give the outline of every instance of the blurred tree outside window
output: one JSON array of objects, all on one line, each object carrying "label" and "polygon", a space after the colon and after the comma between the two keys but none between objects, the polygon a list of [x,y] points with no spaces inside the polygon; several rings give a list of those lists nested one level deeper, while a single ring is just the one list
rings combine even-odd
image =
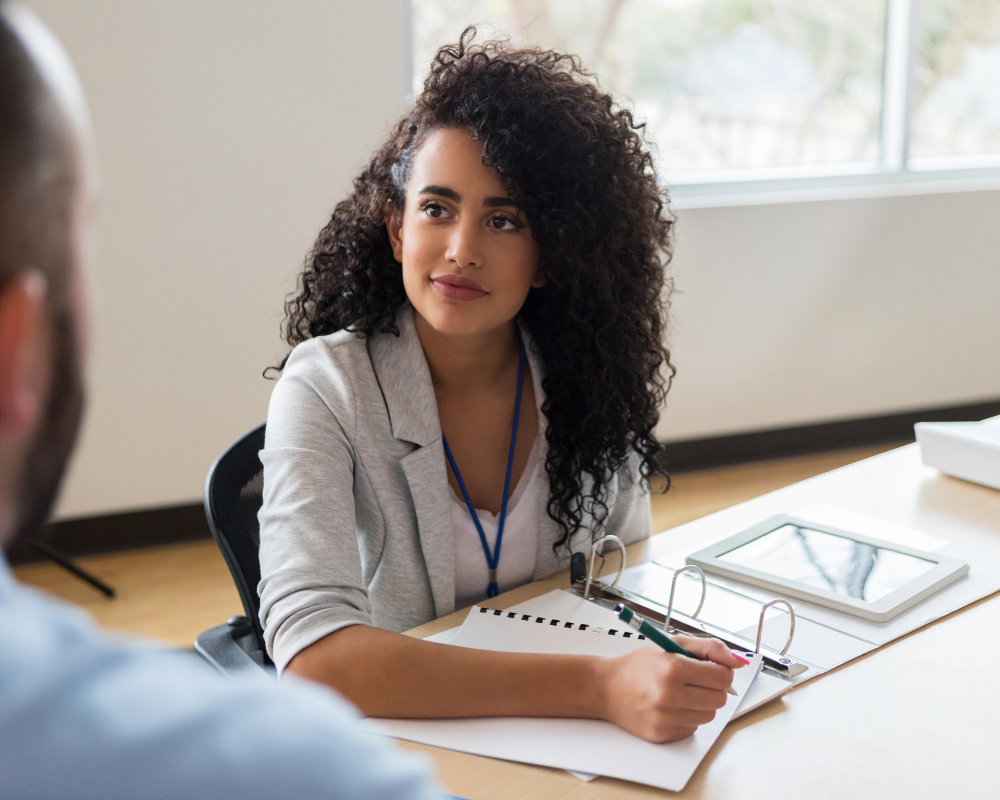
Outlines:
[{"label": "blurred tree outside window", "polygon": [[877,171],[884,158],[887,79],[889,3],[905,3],[914,21],[907,79],[902,85],[911,91],[907,134],[912,157],[1000,154],[1000,0],[465,0],[411,0],[414,90],[418,92],[437,47],[455,41],[469,23],[480,27],[479,40],[497,37],[578,55],[600,83],[647,124],[646,137],[654,147],[660,171],[674,183],[765,176],[811,168]]},{"label": "blurred tree outside window", "polygon": [[920,0],[915,69],[914,104],[910,153],[915,158],[1000,154],[1000,2],[996,0]]}]

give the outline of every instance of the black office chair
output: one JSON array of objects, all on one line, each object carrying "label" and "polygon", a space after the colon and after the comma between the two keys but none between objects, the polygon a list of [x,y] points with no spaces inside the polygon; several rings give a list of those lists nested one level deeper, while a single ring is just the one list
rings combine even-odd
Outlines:
[{"label": "black office chair", "polygon": [[245,616],[232,617],[224,624],[203,632],[195,640],[195,650],[212,666],[224,673],[232,673],[247,669],[263,669],[273,673],[274,667],[264,648],[263,632],[259,620],[259,598],[256,590],[260,579],[258,512],[262,504],[263,470],[258,455],[264,444],[265,425],[261,425],[227,448],[212,465],[206,479],[204,497],[205,510],[211,532],[227,563],[243,604]]}]

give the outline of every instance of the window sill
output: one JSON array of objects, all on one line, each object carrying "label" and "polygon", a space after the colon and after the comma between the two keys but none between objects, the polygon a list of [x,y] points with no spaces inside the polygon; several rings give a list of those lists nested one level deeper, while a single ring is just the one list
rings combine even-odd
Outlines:
[{"label": "window sill", "polygon": [[843,168],[779,173],[775,171],[733,179],[734,173],[719,175],[717,180],[667,184],[672,206],[679,210],[689,209],[871,198],[961,192],[1000,190],[1000,157],[975,159],[975,165],[966,166],[971,160],[928,160],[915,163],[915,169],[890,171],[867,165],[859,165],[846,172]]}]

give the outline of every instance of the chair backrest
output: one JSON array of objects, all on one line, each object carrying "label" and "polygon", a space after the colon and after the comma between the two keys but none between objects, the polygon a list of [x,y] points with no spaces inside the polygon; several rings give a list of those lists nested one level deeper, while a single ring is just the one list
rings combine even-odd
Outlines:
[{"label": "chair backrest", "polygon": [[262,504],[263,469],[257,453],[264,447],[265,425],[261,425],[232,445],[220,455],[208,472],[205,485],[204,504],[211,532],[227,563],[242,601],[247,618],[252,624],[258,644],[264,649],[263,634],[259,619],[259,601],[257,587],[260,580],[259,551],[259,525],[257,514]]}]

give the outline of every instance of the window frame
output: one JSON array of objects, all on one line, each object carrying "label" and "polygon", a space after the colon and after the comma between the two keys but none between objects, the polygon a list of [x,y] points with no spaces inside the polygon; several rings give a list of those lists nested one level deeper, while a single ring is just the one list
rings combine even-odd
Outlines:
[{"label": "window frame", "polygon": [[[911,159],[910,148],[915,70],[917,52],[919,0],[887,0],[880,124],[880,156],[877,161],[703,172],[690,179],[664,180],[676,208],[697,208],[954,192],[1000,190],[1000,154]],[[404,78],[407,102],[412,102],[414,33],[412,0],[401,0],[404,41]]]}]

